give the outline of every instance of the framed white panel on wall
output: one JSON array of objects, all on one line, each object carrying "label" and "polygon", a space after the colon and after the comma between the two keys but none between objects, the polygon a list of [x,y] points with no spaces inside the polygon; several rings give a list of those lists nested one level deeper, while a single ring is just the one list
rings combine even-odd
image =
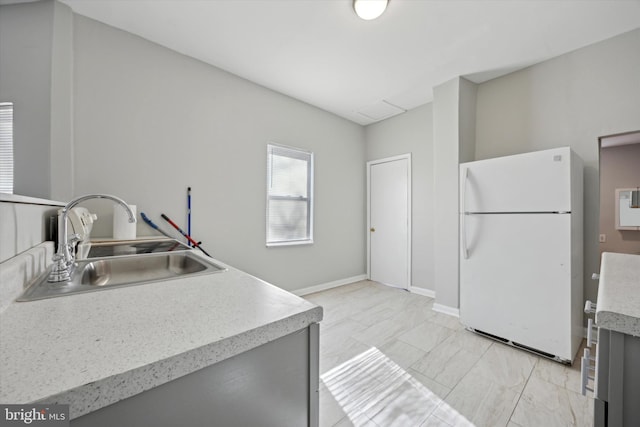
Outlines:
[{"label": "framed white panel on wall", "polygon": [[615,199],[616,203],[615,207],[616,211],[615,213],[616,227],[617,230],[636,230],[640,231],[640,188],[620,188],[615,190]]}]

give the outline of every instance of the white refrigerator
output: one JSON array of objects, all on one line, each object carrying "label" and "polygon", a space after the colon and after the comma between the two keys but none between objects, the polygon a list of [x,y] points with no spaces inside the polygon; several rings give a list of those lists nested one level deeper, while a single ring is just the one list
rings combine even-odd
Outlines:
[{"label": "white refrigerator", "polygon": [[579,348],[583,335],[583,255],[583,167],[581,159],[568,147],[559,148],[460,164],[460,320],[469,329],[515,346],[544,355],[564,363],[571,363]]}]

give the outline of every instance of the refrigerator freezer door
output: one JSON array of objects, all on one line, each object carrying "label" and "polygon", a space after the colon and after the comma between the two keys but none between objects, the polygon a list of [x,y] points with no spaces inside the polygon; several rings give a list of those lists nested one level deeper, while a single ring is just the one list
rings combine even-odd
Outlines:
[{"label": "refrigerator freezer door", "polygon": [[460,275],[460,319],[464,325],[567,360],[573,359],[571,323],[571,214],[479,214],[465,216],[468,259],[461,259]]},{"label": "refrigerator freezer door", "polygon": [[460,164],[461,198],[460,202],[461,212],[571,212],[571,150],[566,147]]}]

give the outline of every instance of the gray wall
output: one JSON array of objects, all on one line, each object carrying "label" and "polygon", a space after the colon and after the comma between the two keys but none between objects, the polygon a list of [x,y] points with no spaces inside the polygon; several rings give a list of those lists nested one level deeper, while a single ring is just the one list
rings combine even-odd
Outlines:
[{"label": "gray wall", "polygon": [[475,149],[475,116],[477,86],[462,77],[457,77],[434,88],[434,166],[436,204],[434,213],[435,223],[434,243],[435,267],[434,283],[436,292],[435,310],[457,315],[459,304],[459,199],[458,195],[459,183],[459,163],[473,160],[472,156]]},{"label": "gray wall", "polygon": [[[159,217],[163,212],[185,228],[187,187],[192,186],[192,224],[194,237],[202,241],[205,249],[217,258],[286,289],[293,290],[365,274],[365,156],[364,129],[358,125],[127,33],[75,14],[74,31],[75,191],[77,195],[96,192],[112,193],[125,199],[166,229],[171,229]],[[266,146],[269,141],[310,150],[315,153],[315,228],[313,245],[265,248]],[[109,235],[111,231],[111,206],[104,201],[91,205],[100,215],[93,235]],[[150,232],[142,222],[138,226],[139,234]]]},{"label": "gray wall", "polygon": [[50,136],[50,198],[58,200],[69,200],[74,196],[73,167],[73,46],[73,13],[69,7],[55,0],[53,19],[53,33],[51,37],[52,52],[51,63],[51,93]]},{"label": "gray wall", "polygon": [[65,199],[72,195],[72,110],[72,13],[69,7],[58,2],[46,1],[0,6],[0,97],[0,102],[14,102],[14,194],[53,199]]},{"label": "gray wall", "polygon": [[436,303],[440,310],[445,307],[455,310],[458,306],[459,275],[458,248],[458,166],[460,159],[459,135],[460,89],[460,78],[456,77],[434,88],[434,99],[433,103],[434,119],[434,162],[433,167],[435,184],[434,237],[435,256],[434,285],[436,293]]},{"label": "gray wall", "polygon": [[14,102],[14,193],[37,197],[50,198],[50,152],[49,143],[50,139],[51,69],[53,20],[54,2],[30,3],[0,6],[0,102]]},{"label": "gray wall", "polygon": [[365,127],[366,147],[366,157],[367,161],[408,153],[412,153],[412,275],[411,282],[413,287],[434,291],[433,283],[434,267],[433,226],[433,216],[435,200],[434,195],[434,179],[432,171],[433,159],[433,123],[432,104],[427,104],[400,115]]},{"label": "gray wall", "polygon": [[599,270],[599,255],[598,240],[599,216],[598,137],[640,129],[640,30],[636,30],[479,85],[477,94],[476,159],[482,159],[561,146],[570,146],[585,161],[585,227],[584,231],[585,299],[595,300],[597,284],[590,280],[591,274]]},{"label": "gray wall", "polygon": [[599,244],[600,252],[615,252],[640,254],[640,231],[630,230],[616,230],[615,209],[615,189],[620,188],[627,188],[640,187],[640,143],[603,148],[600,151],[600,210],[599,233],[606,235],[606,242]]}]

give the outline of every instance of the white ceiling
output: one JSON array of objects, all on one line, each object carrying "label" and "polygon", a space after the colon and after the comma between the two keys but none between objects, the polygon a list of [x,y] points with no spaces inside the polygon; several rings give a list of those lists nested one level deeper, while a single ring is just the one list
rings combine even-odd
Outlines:
[{"label": "white ceiling", "polygon": [[640,27],[640,0],[390,0],[387,11],[375,21],[363,21],[353,13],[352,0],[61,0],[78,13],[127,31],[358,123],[364,125],[432,101],[432,87],[460,75],[478,83]]}]

